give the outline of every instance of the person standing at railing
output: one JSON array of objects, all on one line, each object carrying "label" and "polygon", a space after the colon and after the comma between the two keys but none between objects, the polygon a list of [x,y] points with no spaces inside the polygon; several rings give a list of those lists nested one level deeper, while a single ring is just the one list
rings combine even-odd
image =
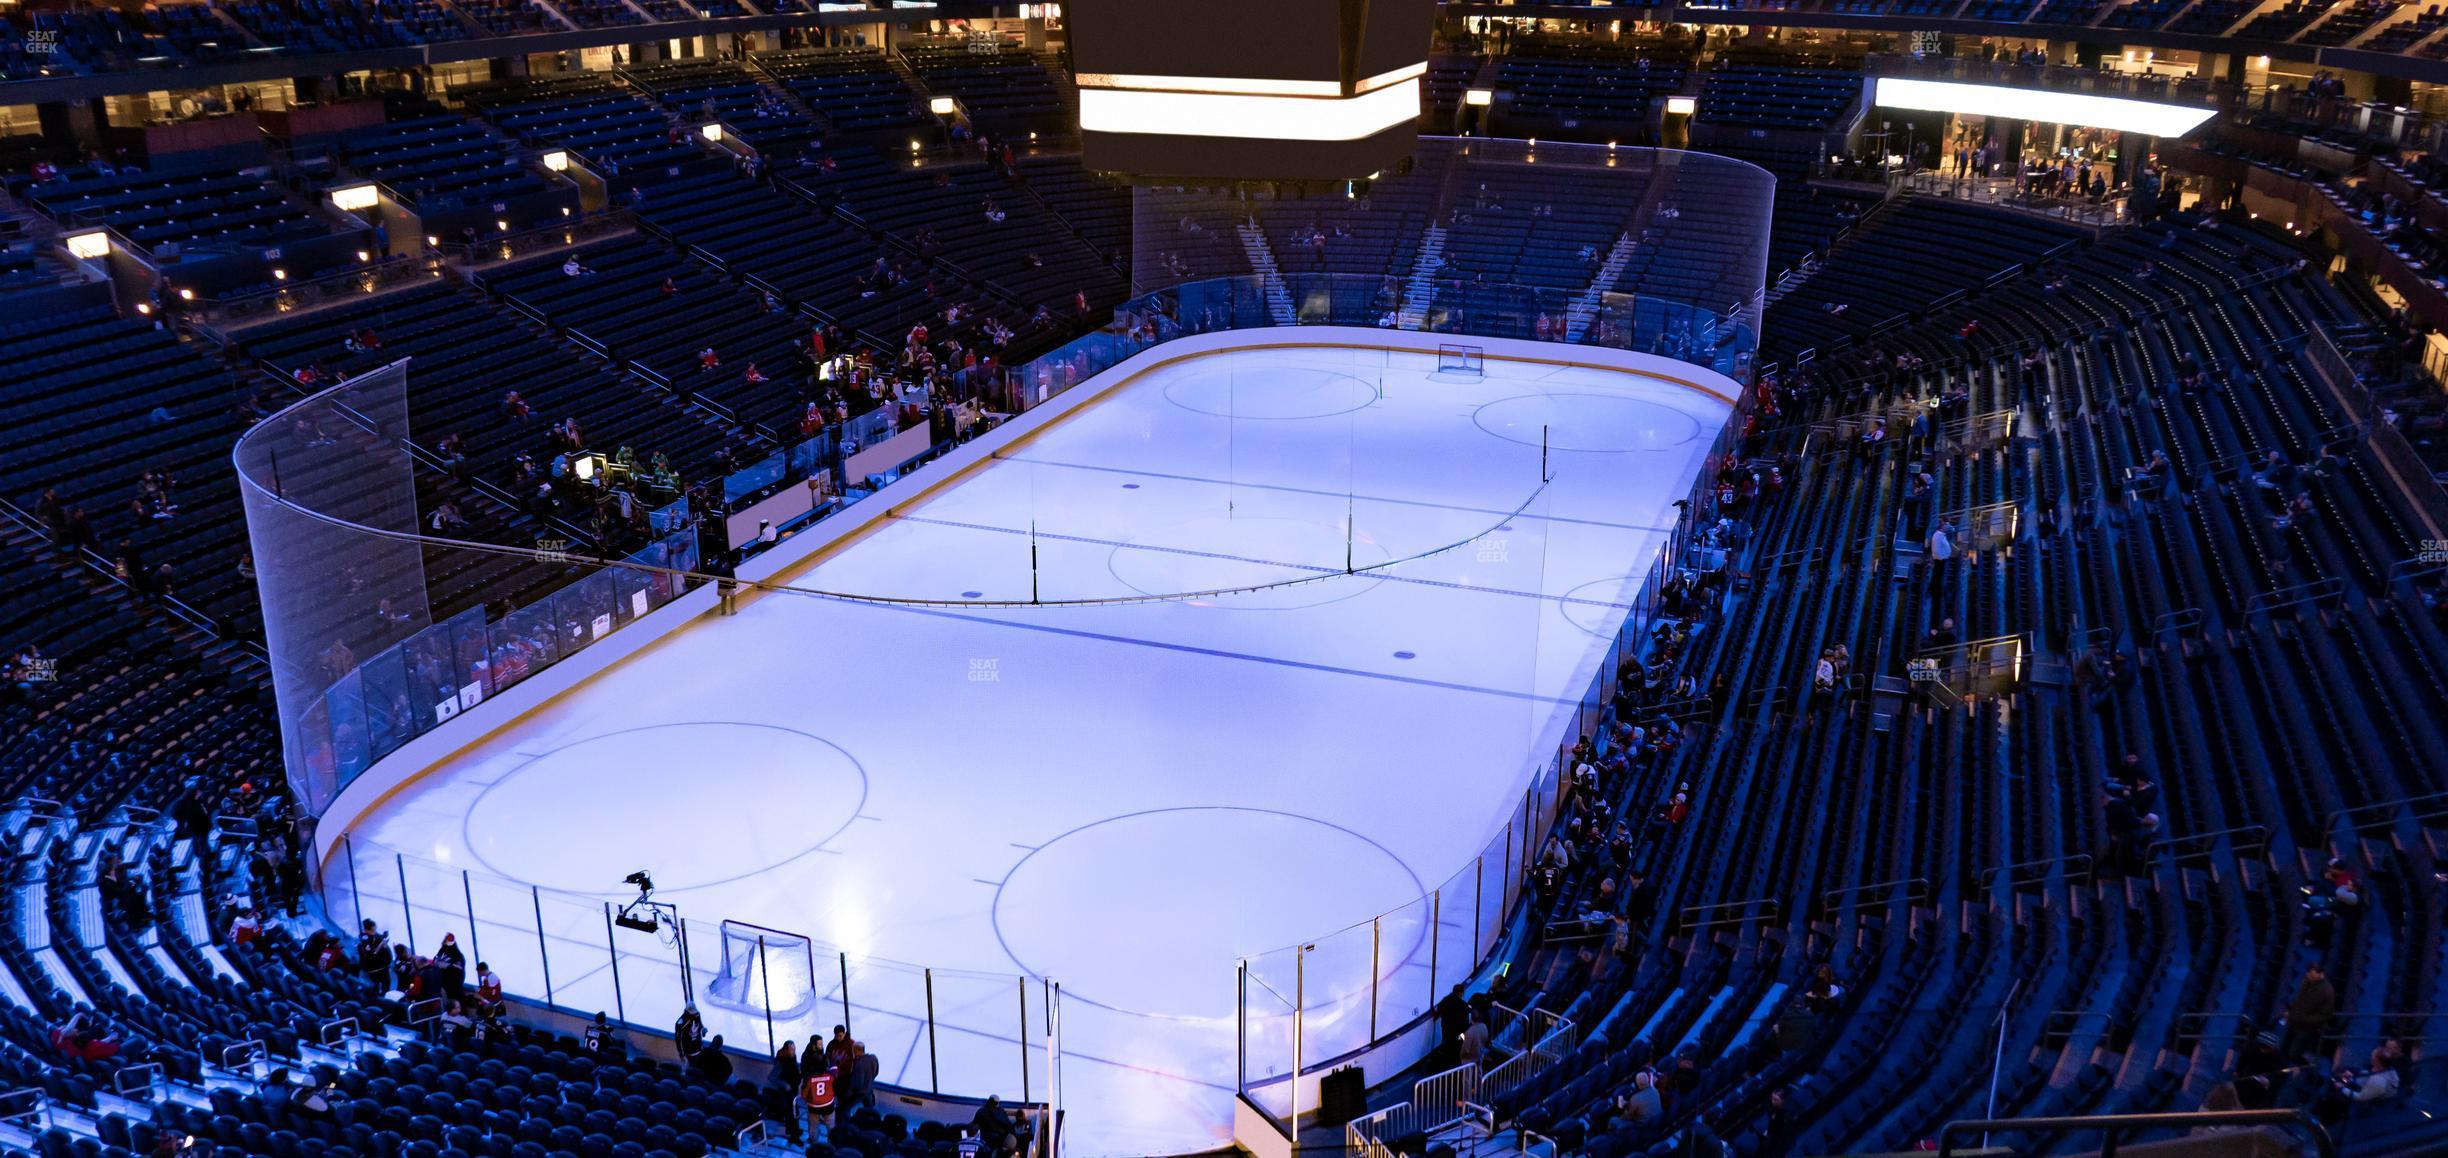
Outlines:
[{"label": "person standing at railing", "polygon": [[1471,1022],[1471,1012],[1463,984],[1457,984],[1436,1004],[1435,1011],[1440,1031],[1439,1049],[1449,1064],[1459,1064],[1464,1035]]},{"label": "person standing at railing", "polygon": [[2280,1054],[2288,1062],[2297,1061],[2317,1048],[2335,1015],[2337,1003],[2335,988],[2327,978],[2323,966],[2316,962],[2307,968],[2302,984],[2286,1008]]},{"label": "person standing at railing", "polygon": [[502,1014],[505,1004],[502,980],[490,968],[488,962],[478,961],[474,994],[475,1010],[480,1021],[488,1021]]},{"label": "person standing at railing", "polygon": [[826,1142],[832,1127],[837,1100],[837,1074],[821,1055],[812,1052],[805,1060],[806,1072],[801,1082],[800,1101],[805,1117],[807,1139],[812,1144]]},{"label": "person standing at railing", "polygon": [[876,1088],[880,1080],[880,1060],[868,1052],[863,1043],[852,1041],[849,1064],[840,1071],[843,1099],[853,1110],[862,1106],[873,1109],[876,1102]]},{"label": "person standing at railing", "polygon": [[783,1042],[775,1053],[769,1073],[769,1087],[764,1097],[767,1118],[781,1121],[792,1148],[800,1147],[803,1131],[800,1120],[799,1093],[803,1076],[795,1038]]},{"label": "person standing at railing", "polygon": [[692,1072],[718,1086],[728,1083],[734,1072],[734,1065],[729,1058],[722,1035],[716,1034],[690,1059],[689,1067]]},{"label": "person standing at railing", "polygon": [[371,984],[379,990],[388,976],[390,955],[386,934],[379,930],[373,918],[362,919],[357,946],[357,967],[360,973]]}]

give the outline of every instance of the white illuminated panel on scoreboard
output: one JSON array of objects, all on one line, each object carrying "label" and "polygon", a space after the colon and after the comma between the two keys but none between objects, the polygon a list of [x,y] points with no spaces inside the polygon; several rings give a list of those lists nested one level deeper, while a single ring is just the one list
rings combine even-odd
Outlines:
[{"label": "white illuminated panel on scoreboard", "polygon": [[1434,20],[1434,0],[1373,0],[1337,3],[1308,0],[1077,0],[1066,9],[1084,160],[1090,168],[1133,176],[1285,180],[1347,180],[1398,166],[1416,145],[1420,95]]},{"label": "white illuminated panel on scoreboard", "polygon": [[1420,96],[1418,80],[1410,79],[1348,99],[1091,88],[1080,88],[1080,123],[1084,131],[1317,141],[1353,141],[1418,118]]},{"label": "white illuminated panel on scoreboard", "polygon": [[2216,115],[2213,109],[2055,91],[1903,78],[1879,78],[1876,82],[1875,105],[1885,108],[2019,119],[2141,133],[2166,138],[2180,137]]}]

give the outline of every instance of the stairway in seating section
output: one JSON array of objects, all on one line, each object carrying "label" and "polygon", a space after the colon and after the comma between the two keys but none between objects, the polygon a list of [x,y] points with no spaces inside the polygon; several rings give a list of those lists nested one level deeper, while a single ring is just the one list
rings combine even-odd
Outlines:
[{"label": "stairway in seating section", "polygon": [[1263,228],[1252,222],[1245,221],[1235,226],[1251,267],[1260,279],[1271,320],[1275,325],[1293,325],[1298,323],[1297,313]]},{"label": "stairway in seating section", "polygon": [[1443,226],[1432,224],[1422,236],[1413,270],[1406,285],[1401,307],[1397,315],[1397,328],[1415,331],[1423,327],[1428,309],[1433,300],[1435,272],[1442,266],[1442,256],[1447,234]]},{"label": "stairway in seating section", "polygon": [[1076,124],[1078,111],[1078,87],[1062,52],[1048,50],[1032,52],[1031,57],[1048,75],[1061,102],[1067,123]]},{"label": "stairway in seating section", "polygon": [[1638,247],[1633,234],[1628,231],[1620,234],[1607,252],[1590,285],[1578,294],[1568,306],[1566,317],[1566,337],[1569,342],[1580,343],[1600,309],[1605,292],[1621,277]]}]

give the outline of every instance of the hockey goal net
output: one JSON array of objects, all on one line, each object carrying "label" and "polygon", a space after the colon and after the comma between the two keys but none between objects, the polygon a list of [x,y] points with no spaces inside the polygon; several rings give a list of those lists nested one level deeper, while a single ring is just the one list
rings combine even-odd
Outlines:
[{"label": "hockey goal net", "polygon": [[817,999],[814,976],[813,942],[805,936],[728,919],[721,923],[720,968],[706,990],[709,1004],[762,1014],[769,1010],[775,1018],[795,1017],[813,1009]]},{"label": "hockey goal net", "polygon": [[1447,343],[1438,345],[1436,371],[1440,374],[1453,374],[1480,376],[1484,375],[1484,348],[1474,345]]}]

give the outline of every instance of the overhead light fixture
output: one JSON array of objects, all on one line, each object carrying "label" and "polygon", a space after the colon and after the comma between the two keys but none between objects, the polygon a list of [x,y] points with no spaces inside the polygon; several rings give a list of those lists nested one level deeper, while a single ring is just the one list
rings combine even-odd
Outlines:
[{"label": "overhead light fixture", "polygon": [[376,207],[379,202],[379,190],[372,183],[338,188],[330,191],[329,198],[335,207],[345,211],[360,211]]},{"label": "overhead light fixture", "polygon": [[112,247],[108,232],[97,230],[67,236],[65,242],[71,254],[80,259],[92,260],[107,257]]}]

